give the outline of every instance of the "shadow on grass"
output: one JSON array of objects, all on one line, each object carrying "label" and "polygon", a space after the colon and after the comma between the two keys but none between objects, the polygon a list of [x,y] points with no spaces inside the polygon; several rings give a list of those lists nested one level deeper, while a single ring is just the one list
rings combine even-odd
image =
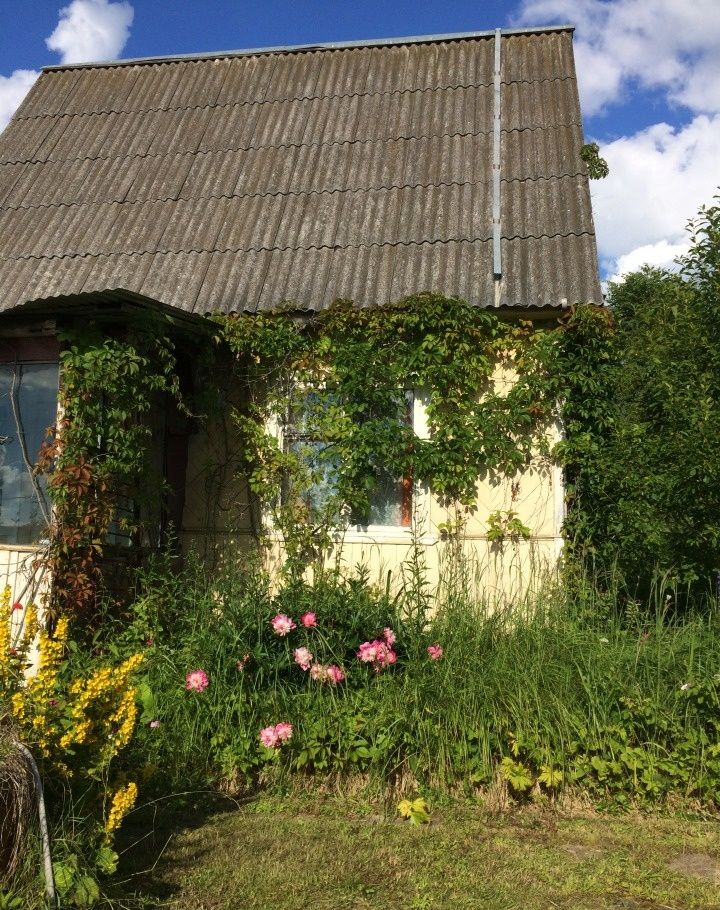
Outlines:
[{"label": "shadow on grass", "polygon": [[166,853],[172,842],[179,834],[201,828],[215,817],[236,811],[241,806],[253,801],[255,797],[237,799],[212,791],[196,791],[161,797],[135,809],[125,820],[115,839],[115,848],[120,856],[119,869],[106,895],[124,907],[141,907],[161,906],[178,893],[177,870],[197,868],[212,850],[201,848],[180,860],[175,856],[171,859],[177,881],[172,882],[163,875],[164,866],[169,860]]}]

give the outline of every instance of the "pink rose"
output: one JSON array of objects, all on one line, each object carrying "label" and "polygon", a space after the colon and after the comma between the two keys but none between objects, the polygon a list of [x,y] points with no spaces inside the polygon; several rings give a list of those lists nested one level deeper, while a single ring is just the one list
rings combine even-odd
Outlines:
[{"label": "pink rose", "polygon": [[244,655],[242,659],[236,661],[236,669],[239,671],[243,671],[252,657],[249,653]]},{"label": "pink rose", "polygon": [[314,658],[312,653],[305,647],[300,647],[295,649],[293,653],[295,662],[305,671],[309,670]]},{"label": "pink rose", "polygon": [[317,618],[315,613],[311,611],[307,611],[300,616],[300,621],[302,625],[306,628],[313,628],[317,626]]},{"label": "pink rose", "polygon": [[379,643],[377,640],[372,642],[366,641],[360,645],[357,655],[358,659],[362,662],[369,663],[375,662],[377,655],[377,647]]},{"label": "pink rose", "polygon": [[383,631],[383,639],[386,645],[392,647],[396,641],[396,635],[391,628],[385,627]]},{"label": "pink rose", "polygon": [[286,722],[282,722],[275,725],[275,732],[280,743],[289,741],[293,734],[293,725]]},{"label": "pink rose", "polygon": [[285,614],[279,613],[271,620],[271,624],[276,635],[283,637],[296,628],[296,625],[292,619],[292,618]]},{"label": "pink rose", "polygon": [[201,669],[188,672],[186,679],[186,689],[189,691],[203,692],[209,685],[209,679],[205,671]]},{"label": "pink rose", "polygon": [[427,652],[431,660],[436,661],[441,659],[443,655],[443,648],[438,644],[434,644],[427,647]]}]

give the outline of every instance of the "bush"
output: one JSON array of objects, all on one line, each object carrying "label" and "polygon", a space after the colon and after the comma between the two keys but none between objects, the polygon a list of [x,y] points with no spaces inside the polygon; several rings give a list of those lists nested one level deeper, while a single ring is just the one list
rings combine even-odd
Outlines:
[{"label": "bush", "polygon": [[579,555],[603,576],[621,575],[631,596],[646,598],[659,577],[677,587],[711,592],[720,569],[720,421],[720,337],[716,329],[720,295],[720,204],[703,209],[691,228],[693,244],[678,273],[647,268],[610,287],[607,311],[578,308],[560,339],[561,374],[566,378],[564,414],[566,441],[563,445],[571,504],[567,532]]},{"label": "bush", "polygon": [[[96,875],[113,872],[118,858],[112,849],[114,833],[134,803],[138,786],[116,767],[117,760],[133,736],[137,712],[133,675],[142,661],[141,653],[129,654],[119,663],[111,664],[80,649],[70,637],[71,627],[66,617],[61,617],[52,630],[39,622],[35,604],[12,603],[11,591],[7,587],[0,598],[0,718],[11,718],[13,735],[0,736],[0,804],[9,803],[1,833],[14,839],[12,844],[3,844],[8,876],[13,872],[20,839],[27,828],[28,795],[18,775],[17,750],[9,747],[17,740],[29,747],[40,766],[54,839],[53,859],[56,887],[65,905],[88,906],[100,895]],[[38,660],[33,672],[25,677],[35,648]],[[33,895],[38,879],[29,876],[29,895]]]}]

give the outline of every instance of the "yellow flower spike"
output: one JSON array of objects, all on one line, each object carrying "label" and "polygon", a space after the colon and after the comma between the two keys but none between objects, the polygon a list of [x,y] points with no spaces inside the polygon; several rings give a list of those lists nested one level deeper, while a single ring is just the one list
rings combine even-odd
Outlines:
[{"label": "yellow flower spike", "polygon": [[131,782],[117,790],[113,796],[109,813],[105,825],[105,831],[109,834],[113,833],[119,826],[124,816],[131,810],[135,803],[137,798],[138,792],[137,785],[133,782]]}]

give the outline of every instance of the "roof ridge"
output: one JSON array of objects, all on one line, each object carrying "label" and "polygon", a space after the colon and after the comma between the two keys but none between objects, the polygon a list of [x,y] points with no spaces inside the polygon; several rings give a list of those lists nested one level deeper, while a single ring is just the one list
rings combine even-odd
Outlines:
[{"label": "roof ridge", "polygon": [[82,68],[99,68],[134,65],[182,62],[190,62],[231,57],[311,52],[327,50],[339,50],[355,48],[469,40],[480,38],[493,38],[499,30],[502,37],[507,36],[566,31],[574,31],[574,26],[570,24],[559,24],[533,27],[495,29],[479,31],[369,39],[350,41],[295,45],[262,47],[221,51],[213,51],[191,54],[163,55],[90,62],[69,63],[48,65],[42,68],[42,72],[49,72]]}]

